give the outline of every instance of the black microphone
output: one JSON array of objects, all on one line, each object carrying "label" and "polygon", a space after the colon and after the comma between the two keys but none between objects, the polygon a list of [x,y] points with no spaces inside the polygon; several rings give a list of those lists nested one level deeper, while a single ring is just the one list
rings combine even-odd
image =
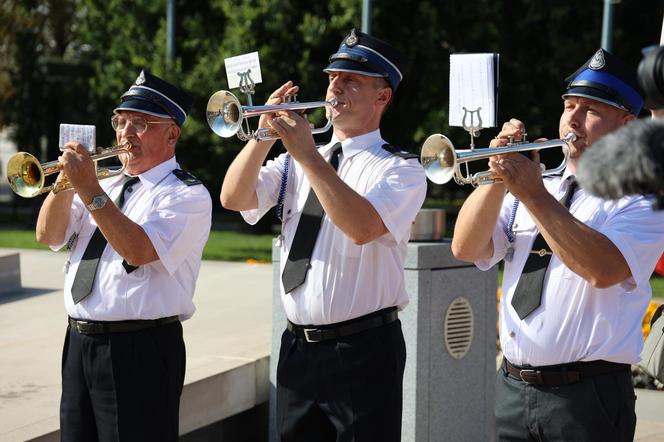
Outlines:
[{"label": "black microphone", "polygon": [[606,135],[592,145],[583,155],[578,163],[577,178],[579,183],[587,192],[605,199],[616,199],[629,195],[640,195],[654,194],[657,198],[656,209],[664,209],[664,121],[660,120],[635,120],[621,128]]}]

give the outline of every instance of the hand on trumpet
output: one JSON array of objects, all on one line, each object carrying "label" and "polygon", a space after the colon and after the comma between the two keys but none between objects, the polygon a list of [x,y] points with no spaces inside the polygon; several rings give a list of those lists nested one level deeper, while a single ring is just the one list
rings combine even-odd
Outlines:
[{"label": "hand on trumpet", "polygon": [[[489,157],[489,171],[503,182],[507,189],[517,198],[526,203],[547,193],[543,183],[539,153],[534,150],[528,153],[514,152]],[[512,119],[504,124],[499,134],[491,141],[490,147],[496,147],[505,146],[511,143],[520,141],[525,133],[525,126],[520,120]]]},{"label": "hand on trumpet", "polygon": [[317,151],[309,122],[305,116],[293,111],[282,111],[269,122],[270,126],[278,135],[287,151],[291,154],[293,158],[301,164],[317,155]]},{"label": "hand on trumpet", "polygon": [[510,121],[504,123],[498,135],[490,142],[490,147],[496,147],[505,146],[512,143],[521,141],[526,132],[524,123],[517,119],[512,118]]},{"label": "hand on trumpet", "polygon": [[[289,80],[272,93],[264,105],[277,105],[282,103],[284,96],[292,95],[296,94],[299,90],[299,86],[294,85],[292,81]],[[259,121],[258,128],[267,128],[271,127],[269,123],[276,115],[276,114],[265,113],[260,116]]]},{"label": "hand on trumpet", "polygon": [[82,144],[74,142],[65,143],[63,153],[57,158],[63,169],[57,179],[59,180],[65,177],[69,181],[76,192],[82,195],[96,192],[101,193],[97,175],[96,166],[90,154]]}]

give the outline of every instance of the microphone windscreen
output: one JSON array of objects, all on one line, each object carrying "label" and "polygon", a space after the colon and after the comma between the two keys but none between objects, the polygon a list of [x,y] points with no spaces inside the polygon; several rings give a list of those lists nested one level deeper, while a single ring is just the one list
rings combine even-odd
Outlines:
[{"label": "microphone windscreen", "polygon": [[617,199],[627,195],[646,194],[656,194],[664,192],[664,121],[647,119],[630,122],[625,126],[606,135],[592,145],[582,156],[577,167],[577,178],[579,183],[587,192],[605,199]]}]

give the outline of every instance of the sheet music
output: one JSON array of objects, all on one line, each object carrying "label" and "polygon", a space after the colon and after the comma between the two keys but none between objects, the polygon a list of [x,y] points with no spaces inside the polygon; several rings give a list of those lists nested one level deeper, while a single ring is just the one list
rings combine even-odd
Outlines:
[{"label": "sheet music", "polygon": [[229,89],[232,89],[240,87],[243,81],[243,76],[247,76],[246,80],[257,84],[262,82],[262,78],[258,51],[237,56],[227,58],[224,60]]},{"label": "sheet music", "polygon": [[92,125],[64,124],[60,124],[59,143],[60,150],[62,150],[64,146],[67,142],[77,142],[83,145],[89,152],[94,153],[96,149],[96,127]]},{"label": "sheet music", "polygon": [[486,53],[477,54],[450,54],[450,61],[449,126],[464,126],[464,116],[466,116],[465,125],[471,125],[476,126],[481,118],[481,127],[496,127],[496,115],[498,80],[498,54]]}]

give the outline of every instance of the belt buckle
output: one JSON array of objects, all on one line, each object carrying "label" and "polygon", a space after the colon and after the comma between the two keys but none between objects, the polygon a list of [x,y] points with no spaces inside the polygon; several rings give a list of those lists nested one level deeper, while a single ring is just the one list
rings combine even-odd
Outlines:
[{"label": "belt buckle", "polygon": [[[543,384],[542,375],[539,370],[529,369],[520,369],[519,376],[524,383],[529,384]],[[531,376],[529,380],[525,379],[530,375],[535,375],[534,380]],[[523,376],[526,375],[526,378]]]},{"label": "belt buckle", "polygon": [[[321,340],[322,335],[319,329],[308,328],[304,328],[306,329],[303,329],[304,336],[306,341],[310,343],[320,342],[322,339]],[[318,333],[318,336],[312,336],[316,333]]]},{"label": "belt buckle", "polygon": [[81,320],[75,321],[76,326],[76,330],[81,334],[98,334],[104,332],[104,328],[103,324]]}]

